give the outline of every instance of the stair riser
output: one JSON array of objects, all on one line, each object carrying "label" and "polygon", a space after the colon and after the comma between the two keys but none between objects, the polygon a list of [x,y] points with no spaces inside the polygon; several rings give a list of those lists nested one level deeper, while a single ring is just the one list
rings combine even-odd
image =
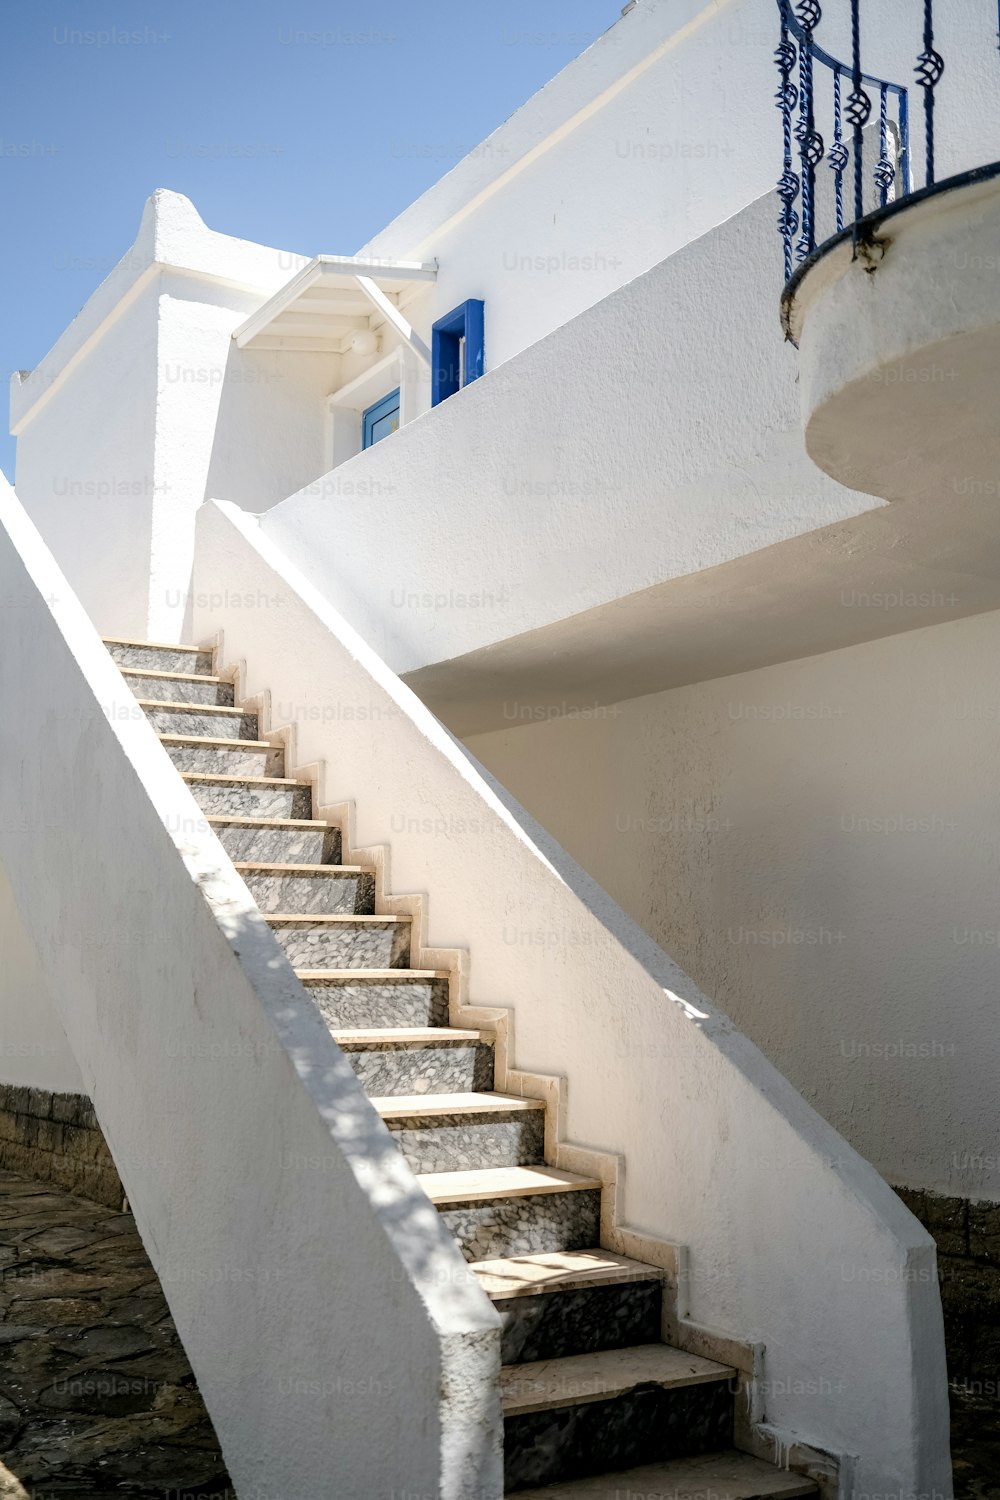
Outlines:
[{"label": "stair riser", "polygon": [[733,1395],[726,1381],[667,1389],[645,1387],[612,1400],[591,1402],[507,1418],[504,1424],[505,1493],[524,1487],[577,1479],[585,1476],[706,1453],[731,1446],[733,1426]]},{"label": "stair riser", "polygon": [[375,904],[374,876],[367,872],[357,874],[302,876],[244,872],[244,879],[260,910],[269,913],[355,914],[374,914]]},{"label": "stair riser", "polygon": [[234,703],[234,690],[232,684],[146,677],[135,677],[130,675],[125,679],[136,699],[215,706],[232,707]]},{"label": "stair riser", "polygon": [[345,1050],[347,1058],[367,1093],[373,1097],[460,1092],[483,1092],[492,1090],[494,1073],[493,1047],[482,1042],[448,1046],[390,1047],[360,1051]]},{"label": "stair riser", "polygon": [[219,827],[215,830],[227,852],[234,861],[317,864],[339,864],[341,857],[341,837],[338,829],[305,830],[276,828],[242,827],[237,825]]},{"label": "stair riser", "polygon": [[258,732],[258,719],[256,714],[239,715],[157,708],[145,708],[146,716],[158,734],[165,734],[229,739],[256,740]]},{"label": "stair riser", "polygon": [[569,1193],[544,1194],[495,1200],[487,1202],[444,1206],[438,1211],[468,1261],[472,1261],[563,1250],[585,1249],[599,1243],[600,1219],[600,1192],[596,1189]]},{"label": "stair riser", "polygon": [[211,675],[213,671],[213,659],[211,651],[194,653],[165,647],[154,647],[111,643],[107,648],[114,661],[120,666],[143,668],[153,671]]},{"label": "stair riser", "polygon": [[505,1365],[545,1360],[615,1348],[658,1342],[661,1336],[662,1283],[651,1281],[501,1299],[494,1303],[502,1321],[502,1343],[501,1362]]},{"label": "stair riser", "polygon": [[392,925],[385,927],[369,926],[339,929],[327,932],[275,927],[275,935],[295,968],[316,969],[362,969],[403,968],[409,963],[409,931],[406,925]]},{"label": "stair riser", "polygon": [[502,1118],[466,1116],[459,1120],[430,1121],[426,1119],[387,1121],[388,1127],[409,1165],[416,1173],[433,1173],[507,1167],[541,1165],[543,1158],[544,1136],[544,1116],[542,1111],[522,1112],[513,1117]]},{"label": "stair riser", "polygon": [[305,986],[332,1030],[411,1026],[435,1026],[447,1024],[449,1012],[449,985],[446,979],[391,983],[360,981],[335,985],[311,984]]},{"label": "stair riser", "polygon": [[255,787],[248,785],[216,785],[195,782],[188,786],[197,804],[207,816],[240,816],[264,818],[310,819],[312,812],[312,793],[310,787],[274,788]]},{"label": "stair riser", "polygon": [[263,750],[240,747],[237,741],[234,748],[208,748],[201,746],[168,744],[164,746],[178,770],[219,776],[282,777],[284,773],[284,750],[268,747]]}]

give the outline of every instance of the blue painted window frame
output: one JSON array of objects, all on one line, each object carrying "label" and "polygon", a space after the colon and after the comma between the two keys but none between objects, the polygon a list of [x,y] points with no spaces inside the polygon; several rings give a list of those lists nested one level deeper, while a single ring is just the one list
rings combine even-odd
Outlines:
[{"label": "blue painted window frame", "polygon": [[[432,335],[432,406],[436,406],[485,373],[485,302],[478,299],[470,299],[433,324]],[[464,338],[464,364],[460,356]]]},{"label": "blue painted window frame", "polygon": [[401,388],[396,388],[363,412],[362,417],[362,447],[364,451],[373,445],[372,434],[375,424],[391,410],[400,408]]}]

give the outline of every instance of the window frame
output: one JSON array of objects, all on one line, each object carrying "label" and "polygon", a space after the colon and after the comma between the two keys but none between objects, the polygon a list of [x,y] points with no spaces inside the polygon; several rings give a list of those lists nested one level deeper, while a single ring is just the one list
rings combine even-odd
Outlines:
[{"label": "window frame", "polygon": [[[485,302],[480,299],[469,299],[432,324],[432,408],[437,406],[485,373]],[[464,360],[461,352],[464,339]]]}]

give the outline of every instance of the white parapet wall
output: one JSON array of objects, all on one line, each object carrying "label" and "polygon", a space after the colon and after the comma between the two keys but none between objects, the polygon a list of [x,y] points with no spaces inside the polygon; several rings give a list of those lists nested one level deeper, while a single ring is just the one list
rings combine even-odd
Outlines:
[{"label": "white parapet wall", "polygon": [[782,343],[777,311],[781,275],[774,253],[774,205],[770,195],[612,294],[409,426],[266,512],[263,530],[351,620],[398,672],[453,658],[862,513],[879,503],[844,489],[816,470],[803,451],[794,352]]},{"label": "white parapet wall", "polygon": [[[274,723],[294,724],[298,758],[318,766],[320,802],[354,806],[353,846],[390,846],[392,895],[423,894],[422,949],[460,948],[470,953],[465,1002],[512,1010],[516,1068],[568,1078],[564,1141],[622,1155],[626,1166],[618,1223],[687,1247],[686,1311],[694,1321],[738,1338],[766,1342],[765,1377],[758,1396],[776,1436],[845,1456],[842,1494],[949,1494],[948,1417],[941,1313],[933,1243],[882,1180],[807,1104],[676,966],[462,748],[248,517],[234,506],[209,504],[199,514],[195,596],[216,601],[197,610],[194,628],[203,639],[222,631],[226,659],[239,664],[248,696],[271,691]],[[271,604],[248,610],[225,602],[236,587]]]},{"label": "white parapet wall", "polygon": [[0,859],[30,940],[207,1404],[238,1494],[304,1500],[413,1493],[459,1500],[500,1498],[499,1319],[426,1199],[21,505],[4,481],[0,495],[0,598],[16,598],[0,659]]},{"label": "white parapet wall", "polygon": [[[81,1075],[48,992],[40,961],[16,905],[10,881],[0,863],[0,1082],[59,1092],[80,1092],[83,1087]],[[16,639],[16,630],[8,637]]]}]

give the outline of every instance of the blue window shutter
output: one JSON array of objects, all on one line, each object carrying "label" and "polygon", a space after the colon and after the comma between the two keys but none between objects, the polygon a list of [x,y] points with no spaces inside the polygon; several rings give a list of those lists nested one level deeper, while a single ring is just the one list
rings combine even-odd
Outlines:
[{"label": "blue window shutter", "polygon": [[365,450],[398,429],[400,408],[400,389],[398,388],[367,409],[362,416],[362,446]]},{"label": "blue window shutter", "polygon": [[[436,406],[485,373],[485,302],[479,299],[470,299],[434,323],[432,345],[432,406]],[[464,369],[461,363],[462,342],[464,338]]]}]

